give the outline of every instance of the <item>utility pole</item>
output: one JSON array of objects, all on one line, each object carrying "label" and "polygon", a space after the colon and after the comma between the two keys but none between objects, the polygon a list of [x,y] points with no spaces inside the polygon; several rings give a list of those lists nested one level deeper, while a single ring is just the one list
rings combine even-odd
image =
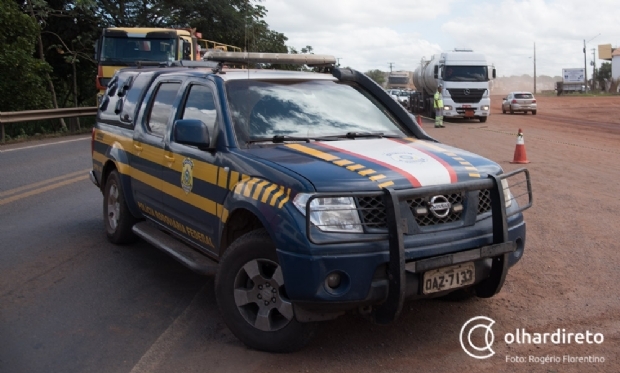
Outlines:
[{"label": "utility pole", "polygon": [[534,94],[536,94],[536,54],[535,41],[534,43],[534,53],[533,57],[534,69]]},{"label": "utility pole", "polygon": [[[587,92],[588,83],[587,78],[587,72],[586,53],[586,41],[584,38],[584,45],[583,49],[584,59],[584,70],[585,86],[586,94]],[[595,36],[588,41],[589,42],[593,40],[597,37],[601,35],[601,33],[600,33]]]},{"label": "utility pole", "polygon": [[584,45],[583,49],[584,57],[584,82],[585,92],[583,93],[587,93],[587,73],[586,54],[586,42],[584,38]]},{"label": "utility pole", "polygon": [[390,72],[392,72],[392,68],[394,64],[395,63],[391,62],[389,64],[390,68]]},{"label": "utility pole", "polygon": [[592,59],[593,73],[592,77],[593,83],[593,89],[595,88],[596,82],[596,61],[595,52],[595,48],[590,49],[592,50],[593,60]]}]

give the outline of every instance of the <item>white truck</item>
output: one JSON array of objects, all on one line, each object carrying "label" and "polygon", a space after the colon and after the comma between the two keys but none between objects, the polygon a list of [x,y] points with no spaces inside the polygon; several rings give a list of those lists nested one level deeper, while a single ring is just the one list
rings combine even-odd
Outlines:
[{"label": "white truck", "polygon": [[582,93],[586,91],[585,78],[585,68],[566,68],[562,70],[562,82],[556,82],[556,91],[558,96],[564,94],[562,93],[578,92]]},{"label": "white truck", "polygon": [[480,53],[475,53],[469,49],[455,49],[454,51],[437,54],[427,61],[423,58],[420,65],[414,72],[413,78],[417,91],[412,97],[409,108],[414,113],[427,113],[430,117],[434,117],[433,98],[439,84],[443,87],[442,93],[444,106],[444,118],[466,118],[477,119],[485,123],[490,113],[490,81],[496,77],[495,67],[488,65],[485,55]]}]

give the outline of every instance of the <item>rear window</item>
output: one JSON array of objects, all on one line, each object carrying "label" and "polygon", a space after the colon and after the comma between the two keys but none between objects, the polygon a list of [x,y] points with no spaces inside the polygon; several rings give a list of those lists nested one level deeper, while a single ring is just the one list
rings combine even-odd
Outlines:
[{"label": "rear window", "polygon": [[515,94],[515,98],[520,99],[532,99],[533,97],[533,95],[529,93],[518,93],[520,94]]}]

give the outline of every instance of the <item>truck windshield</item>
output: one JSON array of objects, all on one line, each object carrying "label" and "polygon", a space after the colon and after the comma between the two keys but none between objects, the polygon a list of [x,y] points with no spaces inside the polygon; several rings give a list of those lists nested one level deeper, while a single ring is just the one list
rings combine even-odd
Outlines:
[{"label": "truck windshield", "polygon": [[483,82],[488,81],[488,70],[487,66],[452,66],[451,65],[443,67],[443,81],[470,81]]},{"label": "truck windshield", "polygon": [[227,82],[226,86],[229,106],[237,138],[240,144],[244,144],[253,139],[277,136],[306,137],[340,136],[349,133],[381,133],[382,135],[400,137],[412,136],[411,132],[399,123],[382,104],[356,85],[324,80],[308,81],[278,81],[235,80]]},{"label": "truck windshield", "polygon": [[155,61],[160,62],[176,60],[177,43],[175,39],[169,38],[162,39],[158,38],[147,38],[107,37],[103,39],[103,44],[101,50],[100,62],[116,63],[123,64],[130,64],[137,61]]}]

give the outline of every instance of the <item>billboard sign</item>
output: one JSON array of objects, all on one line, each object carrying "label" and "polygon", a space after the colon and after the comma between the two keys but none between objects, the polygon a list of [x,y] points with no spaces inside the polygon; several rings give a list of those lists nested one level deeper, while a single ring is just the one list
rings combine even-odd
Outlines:
[{"label": "billboard sign", "polygon": [[562,69],[563,84],[564,83],[583,83],[585,78],[585,73],[584,68],[570,68],[566,69]]}]

